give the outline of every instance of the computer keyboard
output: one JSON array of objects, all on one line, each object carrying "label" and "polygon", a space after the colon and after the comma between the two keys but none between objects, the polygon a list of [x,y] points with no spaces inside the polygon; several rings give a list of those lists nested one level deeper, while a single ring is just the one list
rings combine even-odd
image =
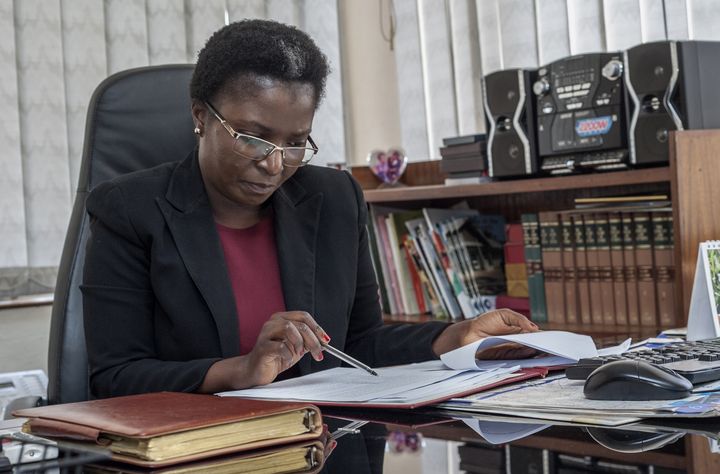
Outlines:
[{"label": "computer keyboard", "polygon": [[568,379],[579,380],[585,380],[593,370],[606,363],[624,359],[642,360],[674,370],[695,385],[720,379],[720,338],[701,341],[686,341],[664,345],[660,347],[633,352],[627,352],[620,355],[604,356],[580,359],[576,365],[566,369],[566,375]]}]

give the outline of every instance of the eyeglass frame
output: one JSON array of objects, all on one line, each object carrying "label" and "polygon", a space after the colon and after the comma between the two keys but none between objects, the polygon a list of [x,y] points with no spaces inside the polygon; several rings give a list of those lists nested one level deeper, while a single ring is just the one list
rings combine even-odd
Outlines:
[{"label": "eyeglass frame", "polygon": [[[261,138],[235,131],[225,118],[207,101],[203,101],[207,108],[216,118],[227,132],[237,141],[239,137],[245,137],[262,142],[272,147],[262,158],[257,159],[238,152],[234,149],[235,145],[233,143],[233,152],[241,157],[258,162],[262,162],[272,155],[275,151],[280,150],[281,154],[281,158],[283,166],[294,167],[301,167],[307,165],[318,152],[319,149],[309,134],[306,141],[312,146],[308,147],[282,147]],[[286,163],[285,153],[286,149],[298,149],[313,150],[313,155],[306,161],[302,161],[298,164]]]}]

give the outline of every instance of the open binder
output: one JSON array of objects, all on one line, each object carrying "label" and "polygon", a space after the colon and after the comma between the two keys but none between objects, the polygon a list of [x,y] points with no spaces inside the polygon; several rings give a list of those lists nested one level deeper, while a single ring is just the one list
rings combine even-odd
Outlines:
[{"label": "open binder", "polygon": [[708,241],[700,243],[688,317],[687,339],[693,341],[720,337],[720,324],[718,320],[720,316],[719,310],[720,306],[720,241]]}]

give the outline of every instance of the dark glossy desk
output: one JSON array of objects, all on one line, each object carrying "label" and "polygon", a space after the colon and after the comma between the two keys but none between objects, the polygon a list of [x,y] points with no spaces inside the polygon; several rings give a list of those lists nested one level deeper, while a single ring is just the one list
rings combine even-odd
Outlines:
[{"label": "dark glossy desk", "polygon": [[[681,473],[720,474],[720,454],[713,453],[712,444],[720,440],[720,418],[691,422],[643,422],[612,429],[555,423],[547,421],[485,415],[453,414],[430,410],[417,411],[355,410],[325,408],[322,413],[330,431],[339,434],[337,445],[326,460],[323,467],[312,472],[348,474],[439,474],[448,473],[575,474],[596,472],[631,474],[676,474]],[[97,472],[127,473],[148,472],[129,467],[115,466]],[[521,431],[533,434],[508,441],[498,441],[500,437]],[[353,422],[366,423],[356,429],[346,429]],[[74,469],[48,472],[82,472]],[[481,435],[471,426],[480,427]]]},{"label": "dark glossy desk", "polygon": [[[324,409],[325,417],[332,431],[348,424],[353,419],[376,419],[353,432],[348,432],[337,439],[337,446],[327,460],[322,472],[347,474],[364,473],[387,473],[400,474],[423,473],[500,473],[567,474],[597,472],[665,474],[688,473],[720,473],[720,455],[711,452],[711,442],[717,442],[720,432],[720,420],[704,421],[689,423],[657,424],[647,423],[615,429],[564,425],[525,420],[529,423],[548,423],[547,427],[529,436],[505,443],[491,444],[463,421],[427,412],[396,413],[373,411],[366,413],[336,409]],[[486,421],[505,421],[494,417],[474,416]]]}]

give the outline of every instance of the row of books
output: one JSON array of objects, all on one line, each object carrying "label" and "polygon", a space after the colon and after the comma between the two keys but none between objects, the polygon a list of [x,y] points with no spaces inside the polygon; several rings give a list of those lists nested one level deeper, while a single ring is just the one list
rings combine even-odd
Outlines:
[{"label": "row of books", "polygon": [[430,313],[438,319],[456,319],[470,318],[495,307],[495,296],[504,291],[505,285],[503,270],[503,244],[505,240],[505,218],[498,215],[484,215],[473,209],[434,209],[406,210],[372,205],[369,226],[371,250],[380,288],[383,311],[392,314],[417,314]]},{"label": "row of books", "polygon": [[629,207],[609,207],[542,212],[535,214],[523,214],[522,221],[532,320],[565,323],[671,327],[676,325],[673,250],[673,224],[671,208],[661,202],[656,205]]}]

